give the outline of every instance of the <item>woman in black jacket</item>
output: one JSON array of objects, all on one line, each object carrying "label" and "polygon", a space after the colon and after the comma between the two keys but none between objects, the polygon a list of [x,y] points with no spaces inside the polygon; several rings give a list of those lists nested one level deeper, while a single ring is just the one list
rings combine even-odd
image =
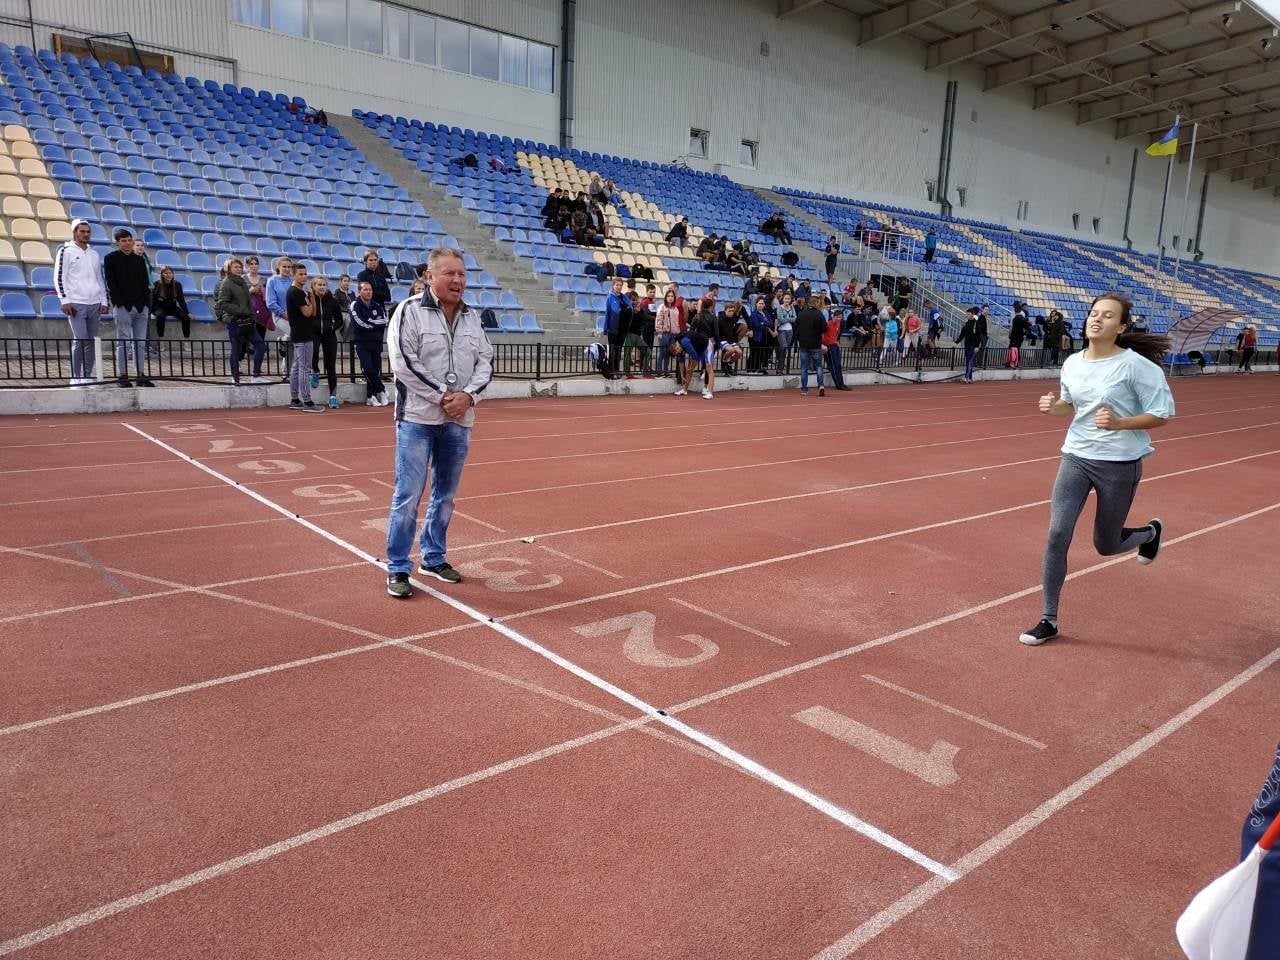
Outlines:
[{"label": "woman in black jacket", "polygon": [[1031,332],[1030,322],[1027,317],[1025,304],[1015,303],[1015,311],[1012,319],[1009,336],[1008,368],[1018,369],[1020,358],[1020,349],[1025,339]]},{"label": "woman in black jacket", "polygon": [[327,279],[322,276],[317,276],[311,280],[311,288],[317,307],[315,324],[318,344],[323,355],[324,370],[330,395],[327,406],[336,410],[340,404],[336,394],[337,379],[336,368],[338,345],[338,335],[344,327],[345,316],[333,294],[327,289]]},{"label": "woman in black jacket", "polygon": [[158,337],[164,338],[167,321],[176,320],[180,322],[184,340],[190,338],[191,321],[182,286],[175,278],[174,271],[169,266],[161,269],[160,278],[154,285],[151,298],[151,315],[155,322]]}]

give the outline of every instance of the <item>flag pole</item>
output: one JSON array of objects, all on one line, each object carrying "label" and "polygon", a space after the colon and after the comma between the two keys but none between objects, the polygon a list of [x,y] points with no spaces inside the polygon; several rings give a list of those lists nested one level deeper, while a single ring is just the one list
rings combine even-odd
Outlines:
[{"label": "flag pole", "polygon": [[[1157,257],[1156,274],[1152,281],[1150,294],[1148,300],[1148,314],[1153,314],[1156,301],[1156,280],[1162,275],[1163,265],[1163,232],[1173,164],[1177,151],[1170,156],[1166,172],[1164,189],[1157,236]],[[1175,114],[1174,130],[1180,125],[1180,115]],[[1154,318],[1150,316],[1148,323],[1150,324]]]},{"label": "flag pole", "polygon": [[1193,126],[1184,192],[1184,199],[1179,236],[1180,243],[1176,244],[1174,269],[1173,270],[1173,283],[1177,284],[1185,237],[1186,223],[1189,201],[1189,195],[1198,129],[1198,121]]}]

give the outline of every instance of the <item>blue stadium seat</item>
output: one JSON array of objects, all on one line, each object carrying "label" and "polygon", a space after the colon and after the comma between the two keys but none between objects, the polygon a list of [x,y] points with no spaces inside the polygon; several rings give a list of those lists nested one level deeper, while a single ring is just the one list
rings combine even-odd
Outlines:
[{"label": "blue stadium seat", "polygon": [[36,310],[27,294],[10,292],[0,295],[0,316],[10,319],[35,319],[37,315]]},{"label": "blue stadium seat", "polygon": [[189,299],[188,306],[192,320],[201,323],[213,323],[215,319],[209,304],[203,300]]},{"label": "blue stadium seat", "polygon": [[0,290],[20,290],[25,291],[28,287],[27,278],[19,266],[10,264],[0,265]]},{"label": "blue stadium seat", "polygon": [[41,297],[39,309],[39,313],[40,319],[53,320],[61,320],[66,318],[61,311],[61,300],[55,295],[51,294],[47,294]]},{"label": "blue stadium seat", "polygon": [[534,314],[525,313],[520,318],[520,325],[522,332],[537,334],[542,334],[546,332],[539,324]]}]

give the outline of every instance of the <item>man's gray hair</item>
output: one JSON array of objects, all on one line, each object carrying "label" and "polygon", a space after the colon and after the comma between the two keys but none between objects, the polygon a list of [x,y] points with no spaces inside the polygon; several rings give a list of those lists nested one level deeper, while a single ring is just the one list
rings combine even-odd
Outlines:
[{"label": "man's gray hair", "polygon": [[454,258],[465,263],[465,257],[463,251],[452,247],[440,246],[431,250],[429,254],[427,264],[428,270],[434,271],[438,262],[443,259]]}]

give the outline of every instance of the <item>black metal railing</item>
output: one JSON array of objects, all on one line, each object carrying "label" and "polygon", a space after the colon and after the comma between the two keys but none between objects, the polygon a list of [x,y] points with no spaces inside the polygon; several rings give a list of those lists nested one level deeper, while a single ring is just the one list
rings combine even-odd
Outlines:
[{"label": "black metal railing", "polygon": [[[152,380],[226,385],[233,380],[230,342],[225,340],[168,338],[147,344],[142,370]],[[494,376],[501,379],[545,380],[595,376],[601,372],[583,345],[538,343],[494,343]],[[65,386],[70,381],[72,340],[64,338],[0,338],[0,388]],[[841,368],[848,372],[880,372],[906,379],[921,379],[925,373],[948,372],[958,375],[965,367],[964,348],[952,345],[908,350],[905,354],[872,346],[856,347],[847,342],[840,345]],[[115,383],[126,370],[130,378],[136,378],[131,341],[97,340],[102,353],[95,368],[97,382]],[[748,352],[732,369],[739,376],[799,374],[799,353],[794,347],[780,362],[775,352],[770,350],[759,365]],[[1167,366],[1175,373],[1193,373],[1205,369],[1232,369],[1241,361],[1239,352],[1224,348],[1204,354],[1204,365],[1182,356]],[[1037,346],[1020,349],[1019,369],[1044,369],[1058,366],[1071,351]],[[338,380],[354,383],[365,379],[353,343],[340,341],[335,364]],[[659,369],[659,347],[634,348],[619,373],[640,376]],[[287,368],[284,343],[269,341],[261,366],[262,378],[282,381]],[[991,347],[980,350],[975,360],[976,369],[1003,369],[1009,364],[1009,347]],[[1253,362],[1260,367],[1278,362],[1275,348],[1256,352]],[[242,356],[239,363],[240,379],[247,382],[254,374],[250,356]],[[384,350],[381,372],[390,375],[390,362]],[[130,351],[126,364],[120,364],[124,350]],[[665,367],[675,366],[670,357]]]}]

